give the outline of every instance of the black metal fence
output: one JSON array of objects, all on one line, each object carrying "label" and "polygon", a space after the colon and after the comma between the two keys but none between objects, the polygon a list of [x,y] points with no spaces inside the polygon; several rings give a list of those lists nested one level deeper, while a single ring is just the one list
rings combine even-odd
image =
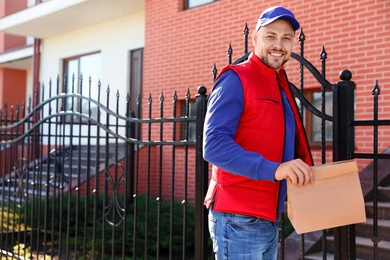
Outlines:
[{"label": "black metal fence", "polygon": [[[147,99],[137,98],[137,111],[130,111],[130,97],[116,93],[113,97],[108,88],[105,92],[98,91],[97,97],[85,96],[81,93],[61,93],[65,83],[59,77],[55,83],[50,82],[48,89],[44,87],[35,93],[28,103],[13,107],[4,106],[0,111],[0,162],[1,190],[0,241],[1,255],[13,258],[57,257],[61,259],[212,259],[207,226],[207,211],[203,205],[203,199],[208,186],[209,166],[202,156],[203,125],[207,104],[206,87],[199,87],[195,98],[191,96],[189,91],[179,99],[175,91],[172,96],[172,103],[166,104],[164,94],[159,95],[158,102],[154,102],[151,93]],[[384,259],[389,251],[381,248],[380,239],[383,234],[378,231],[379,184],[386,184],[389,178],[378,174],[390,157],[388,154],[378,154],[378,127],[390,125],[389,120],[378,120],[378,104],[379,86],[374,89],[374,115],[371,121],[354,121],[354,84],[350,71],[340,72],[340,81],[332,85],[325,79],[326,55],[324,48],[321,54],[322,68],[321,73],[303,57],[304,35],[302,31],[299,37],[301,48],[300,55],[293,53],[292,58],[299,62],[301,78],[299,86],[290,85],[301,106],[302,115],[306,110],[321,119],[321,162],[326,163],[326,122],[331,122],[333,131],[333,161],[355,158],[367,158],[373,161],[373,170],[368,173],[367,183],[371,183],[365,191],[366,198],[373,198],[372,250],[367,252],[357,251],[355,226],[342,227],[299,236],[293,233],[287,236],[282,233],[279,254],[280,259],[300,259],[317,256],[325,260],[330,253],[337,259],[352,259],[357,258]],[[354,151],[355,131],[358,126],[373,126],[373,154],[359,154]],[[321,85],[321,108],[315,108],[304,96],[303,72],[306,68]],[[327,92],[332,92],[333,115],[326,114],[325,97]],[[247,26],[244,30],[245,53],[237,62],[247,59]],[[197,115],[190,114],[191,106],[195,106]],[[230,46],[228,63],[232,62]],[[282,228],[289,224],[282,222]],[[218,72],[214,66],[214,76]]]},{"label": "black metal fence", "polygon": [[[94,98],[75,93],[60,93],[62,81],[58,78],[55,84],[50,83],[48,94],[42,87],[40,103],[38,93],[34,93],[34,101],[26,105],[11,107],[6,106],[0,110],[0,154],[1,190],[0,241],[1,255],[13,258],[42,258],[46,257],[64,259],[139,259],[152,258],[163,259],[194,259],[194,212],[195,140],[189,140],[190,126],[195,124],[195,117],[189,117],[189,110],[191,98],[189,91],[181,101],[174,92],[172,97],[173,103],[165,104],[163,94],[160,95],[156,106],[150,95],[147,101],[147,108],[143,107],[146,116],[134,118],[134,114],[141,114],[141,97],[138,98],[137,111],[129,111],[129,96],[121,97],[118,92],[113,98],[108,88],[103,99],[99,86],[98,96]],[[126,103],[121,113],[119,106]],[[116,99],[112,109],[109,104]],[[158,115],[151,116],[156,110]],[[53,95],[52,89],[58,89]],[[66,103],[67,110],[62,109]],[[168,110],[169,115],[163,113]]]}]

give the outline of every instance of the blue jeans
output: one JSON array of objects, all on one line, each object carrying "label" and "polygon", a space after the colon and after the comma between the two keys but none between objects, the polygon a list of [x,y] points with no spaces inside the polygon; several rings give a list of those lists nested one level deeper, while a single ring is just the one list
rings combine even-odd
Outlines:
[{"label": "blue jeans", "polygon": [[279,231],[279,217],[275,223],[270,221],[253,217],[235,214],[217,212],[213,211],[211,206],[209,213],[209,230],[211,238],[213,242],[213,249],[217,260],[273,260],[277,258]]}]

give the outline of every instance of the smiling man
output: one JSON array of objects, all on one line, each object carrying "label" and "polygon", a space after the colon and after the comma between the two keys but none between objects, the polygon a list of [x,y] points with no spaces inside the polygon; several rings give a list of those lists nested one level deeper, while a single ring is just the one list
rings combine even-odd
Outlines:
[{"label": "smiling man", "polygon": [[284,20],[277,20],[272,23],[268,25],[260,27],[258,30],[252,33],[252,40],[255,47],[255,51],[254,52],[265,65],[276,70],[278,72],[281,67],[289,60],[292,51],[294,40],[294,31],[292,25],[288,21]]},{"label": "smiling man", "polygon": [[203,146],[204,158],[213,165],[212,176],[204,203],[209,210],[209,230],[217,260],[228,259],[276,259],[277,253],[280,215],[284,210],[286,195],[286,179],[290,179],[294,184],[309,185],[314,179],[310,167],[312,160],[307,140],[294,98],[290,90],[287,77],[283,65],[289,60],[294,42],[295,32],[300,26],[293,13],[284,7],[278,6],[269,8],[262,13],[251,36],[254,49],[245,63],[225,67],[218,76],[209,98],[204,130],[204,142]]}]

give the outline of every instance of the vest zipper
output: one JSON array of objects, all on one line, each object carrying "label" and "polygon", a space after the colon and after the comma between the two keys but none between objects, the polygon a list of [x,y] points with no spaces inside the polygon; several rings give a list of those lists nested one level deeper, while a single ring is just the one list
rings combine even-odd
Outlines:
[{"label": "vest zipper", "polygon": [[[282,149],[281,162],[283,162],[283,159],[285,151],[285,147],[286,129],[286,122],[284,110],[284,106],[283,99],[282,95],[283,95],[281,91],[283,91],[282,88],[279,83],[278,78],[278,74],[276,71],[276,80],[279,90],[279,99],[281,102],[281,112],[283,116],[283,134]],[[278,188],[277,201],[276,214],[276,218],[277,220],[279,208],[280,192],[281,181],[278,181]]]}]

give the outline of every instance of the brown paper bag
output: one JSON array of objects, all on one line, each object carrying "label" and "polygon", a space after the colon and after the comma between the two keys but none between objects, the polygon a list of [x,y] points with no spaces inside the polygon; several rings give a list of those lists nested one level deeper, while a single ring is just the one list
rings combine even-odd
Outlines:
[{"label": "brown paper bag", "polygon": [[311,167],[312,169],[316,183],[303,186],[292,185],[291,181],[287,181],[287,192],[288,196],[287,209],[288,216],[295,230],[298,234],[320,230],[362,222],[366,221],[364,200],[358,174],[358,169],[355,160],[348,160]]}]

